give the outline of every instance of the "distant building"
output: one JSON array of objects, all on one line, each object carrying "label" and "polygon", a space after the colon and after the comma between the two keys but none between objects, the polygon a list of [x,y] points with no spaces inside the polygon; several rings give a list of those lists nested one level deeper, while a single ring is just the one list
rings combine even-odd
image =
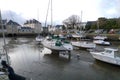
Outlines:
[{"label": "distant building", "polygon": [[80,30],[85,29],[86,23],[87,22],[79,22],[81,23],[77,23],[75,27],[75,29],[79,30],[78,29]]},{"label": "distant building", "polygon": [[33,29],[30,27],[24,27],[26,26],[22,27],[19,29],[18,28],[18,32],[21,34],[22,32],[23,34],[26,33],[24,34],[29,33],[34,33],[34,29]]},{"label": "distant building", "polygon": [[86,27],[85,27],[87,23],[88,22],[83,22],[82,21],[81,26],[84,30]]},{"label": "distant building", "polygon": [[[7,20],[2,20],[2,23],[4,31],[7,32],[6,29]],[[2,31],[2,27],[0,23],[0,33],[2,33],[3,29]]]},{"label": "distant building", "polygon": [[63,29],[63,26],[64,25],[56,25],[55,27],[54,34],[58,34],[62,33],[62,31],[66,29]]},{"label": "distant building", "polygon": [[[5,30],[6,28],[7,20],[2,20],[2,24],[4,28]],[[0,29],[2,29],[2,26],[0,24]]]},{"label": "distant building", "polygon": [[27,20],[24,24],[24,26],[29,27],[35,30],[33,31],[36,33],[41,33],[42,31],[42,26],[40,22],[34,19],[32,20]]},{"label": "distant building", "polygon": [[7,34],[17,34],[18,32],[18,28],[20,28],[22,26],[16,22],[15,22],[11,20],[9,20],[6,25]]},{"label": "distant building", "polygon": [[61,30],[63,29],[61,28],[65,25],[56,25],[55,28]]},{"label": "distant building", "polygon": [[48,31],[52,33],[53,32],[55,31],[55,27],[50,25],[46,26],[48,27]]}]

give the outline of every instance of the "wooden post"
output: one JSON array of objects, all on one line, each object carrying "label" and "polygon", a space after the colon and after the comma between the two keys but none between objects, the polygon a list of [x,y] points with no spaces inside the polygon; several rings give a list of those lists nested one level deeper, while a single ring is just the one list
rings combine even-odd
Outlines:
[{"label": "wooden post", "polygon": [[68,51],[68,58],[70,61],[71,57],[71,51]]}]

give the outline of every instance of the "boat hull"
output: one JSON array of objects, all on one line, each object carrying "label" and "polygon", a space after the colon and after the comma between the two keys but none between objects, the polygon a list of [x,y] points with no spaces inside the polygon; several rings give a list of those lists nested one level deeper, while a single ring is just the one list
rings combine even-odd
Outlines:
[{"label": "boat hull", "polygon": [[101,53],[89,52],[92,54],[93,58],[94,58],[101,61],[112,64],[119,65],[120,67],[120,59],[115,58],[111,57],[106,57],[108,56],[101,55]]},{"label": "boat hull", "polygon": [[71,44],[67,44],[67,43],[60,46],[55,46],[55,41],[43,41],[42,43],[44,47],[45,47],[52,50],[53,51],[69,51],[73,50],[73,48]]},{"label": "boat hull", "polygon": [[105,36],[96,36],[92,38],[95,40],[104,40],[108,38]]},{"label": "boat hull", "polygon": [[100,45],[102,45],[109,46],[110,44],[111,43],[106,41],[100,40],[94,40],[93,43]]},{"label": "boat hull", "polygon": [[85,49],[92,49],[96,47],[97,46],[93,43],[81,42],[71,42],[73,46]]}]

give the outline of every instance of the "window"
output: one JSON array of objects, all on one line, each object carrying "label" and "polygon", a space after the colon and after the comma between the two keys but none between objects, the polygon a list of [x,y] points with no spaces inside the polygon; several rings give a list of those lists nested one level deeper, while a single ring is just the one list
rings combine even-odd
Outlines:
[{"label": "window", "polygon": [[106,50],[105,53],[112,53],[112,51],[110,50]]}]

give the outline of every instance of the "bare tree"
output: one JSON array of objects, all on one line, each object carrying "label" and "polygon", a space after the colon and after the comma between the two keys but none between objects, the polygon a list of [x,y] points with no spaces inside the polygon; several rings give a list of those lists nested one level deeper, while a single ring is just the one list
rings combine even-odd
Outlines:
[{"label": "bare tree", "polygon": [[77,15],[73,15],[69,17],[63,21],[63,24],[67,26],[66,27],[70,29],[74,29],[75,27],[79,27],[80,23],[80,17]]}]

